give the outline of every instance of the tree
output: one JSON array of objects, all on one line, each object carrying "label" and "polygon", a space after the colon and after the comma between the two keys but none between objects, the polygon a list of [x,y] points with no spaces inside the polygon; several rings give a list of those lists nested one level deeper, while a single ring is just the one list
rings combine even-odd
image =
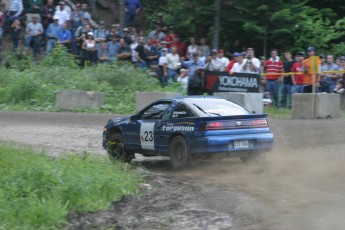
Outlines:
[{"label": "tree", "polygon": [[213,33],[212,48],[217,49],[218,51],[219,45],[219,39],[220,29],[221,5],[221,0],[214,0],[214,20]]}]

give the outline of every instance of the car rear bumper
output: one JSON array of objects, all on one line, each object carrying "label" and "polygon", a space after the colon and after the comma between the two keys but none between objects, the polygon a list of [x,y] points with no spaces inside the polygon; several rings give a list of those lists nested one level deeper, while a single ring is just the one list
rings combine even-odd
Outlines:
[{"label": "car rear bumper", "polygon": [[[273,133],[259,133],[261,134],[255,133],[257,134],[234,135],[218,136],[210,136],[200,137],[190,141],[189,143],[191,154],[196,155],[200,154],[221,153],[225,153],[236,154],[236,152],[240,153],[246,151],[246,152],[251,151],[267,151],[273,148]],[[239,146],[235,146],[235,141],[244,141],[248,143],[248,146],[243,147]]]}]

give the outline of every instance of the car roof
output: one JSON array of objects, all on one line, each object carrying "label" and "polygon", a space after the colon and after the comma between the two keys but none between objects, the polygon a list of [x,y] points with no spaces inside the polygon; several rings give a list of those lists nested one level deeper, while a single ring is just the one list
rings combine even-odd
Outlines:
[{"label": "car roof", "polygon": [[161,99],[156,102],[170,102],[174,101],[181,102],[189,100],[197,100],[214,99],[224,99],[224,98],[212,96],[180,96],[182,97],[169,98]]}]

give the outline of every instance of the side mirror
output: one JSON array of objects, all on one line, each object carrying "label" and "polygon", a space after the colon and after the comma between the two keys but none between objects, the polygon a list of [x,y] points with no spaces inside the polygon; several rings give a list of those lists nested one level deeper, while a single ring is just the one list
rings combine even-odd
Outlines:
[{"label": "side mirror", "polygon": [[138,114],[134,114],[136,115],[132,115],[130,118],[131,123],[132,122],[137,122],[135,121],[139,120],[139,115]]}]

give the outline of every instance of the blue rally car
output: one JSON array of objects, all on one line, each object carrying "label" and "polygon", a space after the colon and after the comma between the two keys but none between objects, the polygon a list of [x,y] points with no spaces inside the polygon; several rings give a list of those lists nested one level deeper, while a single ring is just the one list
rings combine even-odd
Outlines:
[{"label": "blue rally car", "polygon": [[134,153],[139,153],[145,156],[169,156],[172,166],[177,169],[187,166],[191,160],[219,153],[225,153],[230,156],[235,157],[239,157],[244,161],[251,159],[261,152],[265,152],[271,149],[273,145],[273,135],[270,131],[268,123],[266,118],[267,114],[253,114],[249,112],[242,107],[225,99],[212,97],[181,97],[179,98],[159,100],[151,104],[136,114],[122,119],[110,119],[104,128],[103,135],[103,146],[108,152],[110,159],[120,159],[127,162],[134,158]]}]

